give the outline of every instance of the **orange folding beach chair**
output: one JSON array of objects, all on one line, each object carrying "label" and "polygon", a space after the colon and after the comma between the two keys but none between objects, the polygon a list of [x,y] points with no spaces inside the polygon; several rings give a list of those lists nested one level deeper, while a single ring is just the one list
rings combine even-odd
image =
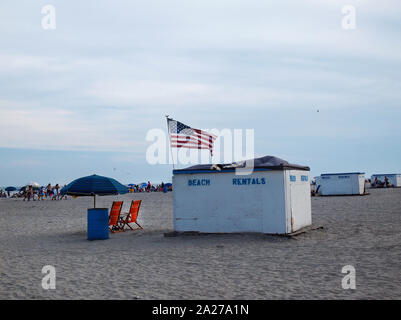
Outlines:
[{"label": "orange folding beach chair", "polygon": [[[122,227],[123,231],[126,225],[131,229],[129,230],[134,230],[143,229],[141,225],[137,222],[137,219],[141,203],[141,200],[132,200],[129,212],[127,214],[126,218],[122,220]],[[138,227],[136,228],[132,228],[130,224],[131,223],[135,223]]]},{"label": "orange folding beach chair", "polygon": [[112,233],[124,231],[123,225],[122,224],[122,220],[120,216],[123,205],[123,201],[114,201],[111,208],[109,218],[109,229]]}]

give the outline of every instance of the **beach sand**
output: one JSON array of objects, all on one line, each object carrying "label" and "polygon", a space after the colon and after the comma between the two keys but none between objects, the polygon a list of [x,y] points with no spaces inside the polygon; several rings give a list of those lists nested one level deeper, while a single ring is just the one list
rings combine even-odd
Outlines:
[{"label": "beach sand", "polygon": [[[109,235],[111,239],[100,241],[86,241],[86,208],[91,207],[93,202],[91,197],[56,201],[26,202],[12,199],[0,200],[0,299],[334,299],[401,299],[401,189],[371,190],[369,196],[327,197],[312,198],[313,225],[322,225],[324,229],[311,231],[293,238],[255,234],[220,234],[165,237],[163,233],[173,231],[172,206],[172,194],[158,193],[97,197],[97,207],[110,207],[113,200],[118,199],[124,200],[124,212],[132,199],[142,199],[139,221],[145,229]],[[342,290],[341,281],[344,276],[341,272],[344,265],[353,265],[356,270],[356,290]],[[41,271],[46,264],[56,267],[56,290],[43,290],[41,284],[43,275]]]}]

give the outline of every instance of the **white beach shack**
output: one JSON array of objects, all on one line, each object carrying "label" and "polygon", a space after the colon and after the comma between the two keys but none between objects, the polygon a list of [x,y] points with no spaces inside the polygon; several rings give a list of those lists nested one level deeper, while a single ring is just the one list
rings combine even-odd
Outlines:
[{"label": "white beach shack", "polygon": [[371,177],[371,183],[373,184],[376,179],[376,177],[379,182],[384,183],[385,181],[385,179],[387,176],[389,184],[393,187],[401,187],[401,174],[373,174]]},{"label": "white beach shack", "polygon": [[365,193],[365,177],[364,173],[358,172],[352,172],[350,173],[334,173],[322,174],[318,177],[316,177],[316,183],[318,195],[319,194],[324,196],[329,195],[361,195]]},{"label": "white beach shack", "polygon": [[[198,165],[173,171],[173,185],[174,229],[179,232],[192,231],[211,233],[256,232],[272,234],[287,234],[298,230],[311,224],[310,168],[308,167],[290,164],[286,161],[272,156],[267,156],[226,165]],[[250,175],[241,174],[253,162],[254,169]]]}]

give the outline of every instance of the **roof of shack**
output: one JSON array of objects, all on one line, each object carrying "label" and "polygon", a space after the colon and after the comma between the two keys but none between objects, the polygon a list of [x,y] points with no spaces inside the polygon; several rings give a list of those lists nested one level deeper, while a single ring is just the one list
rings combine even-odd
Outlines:
[{"label": "roof of shack", "polygon": [[278,170],[297,170],[310,171],[310,167],[294,164],[290,164],[285,160],[272,156],[266,156],[258,158],[250,159],[242,161],[235,162],[228,164],[204,164],[196,165],[181,169],[174,170],[173,174],[200,173],[207,173],[230,172],[234,172],[238,168],[252,168],[252,164],[255,171]]}]

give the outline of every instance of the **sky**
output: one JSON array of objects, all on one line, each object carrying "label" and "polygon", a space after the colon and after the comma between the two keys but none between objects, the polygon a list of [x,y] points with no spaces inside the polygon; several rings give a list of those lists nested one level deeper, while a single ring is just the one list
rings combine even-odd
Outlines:
[{"label": "sky", "polygon": [[[397,173],[401,172],[401,2],[397,0],[376,1],[370,0],[290,0],[274,1],[248,0],[213,0],[193,1],[175,0],[121,1],[1,0],[0,9],[0,186],[21,185],[34,180],[42,184],[67,183],[76,178],[94,173],[113,177],[123,183],[171,181],[172,166],[168,164],[150,164],[145,157],[151,142],[145,139],[150,129],[166,130],[165,114],[192,127],[203,129],[254,129],[254,156],[274,155],[293,163],[310,166],[312,176],[330,172]],[[41,11],[46,4],[55,7],[56,29],[43,29],[42,22],[45,16]],[[343,5],[352,5],[355,9],[355,29],[343,29]]]}]

